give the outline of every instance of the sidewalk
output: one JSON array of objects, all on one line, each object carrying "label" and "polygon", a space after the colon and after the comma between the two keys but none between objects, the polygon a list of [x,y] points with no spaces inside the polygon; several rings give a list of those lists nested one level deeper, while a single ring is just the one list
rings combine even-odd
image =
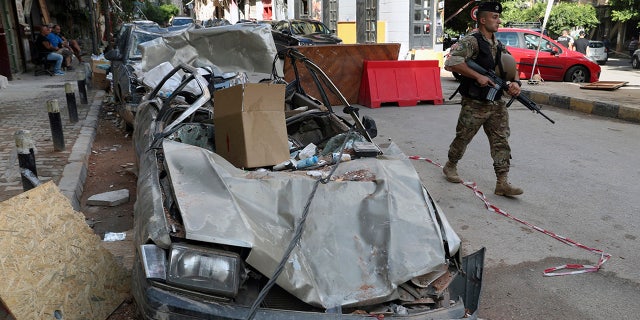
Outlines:
[{"label": "sidewalk", "polygon": [[[9,82],[8,87],[0,90],[0,170],[0,202],[22,192],[22,183],[19,175],[14,135],[17,130],[29,130],[36,145],[36,165],[39,179],[44,182],[53,180],[70,200],[77,211],[87,173],[88,161],[96,132],[99,112],[106,92],[99,90],[88,90],[88,105],[81,105],[77,87],[76,72],[70,72],[63,76],[34,76],[30,73],[16,75],[14,80]],[[633,85],[610,91],[580,89],[580,85],[571,83],[547,82],[537,85],[523,83],[523,92],[537,103],[565,109],[640,123],[640,86]],[[48,114],[46,108],[46,100],[58,99],[60,107],[66,150],[59,152],[54,151]],[[449,97],[459,85],[450,73],[442,70],[441,79],[443,96],[446,104],[460,104],[460,94],[449,101]],[[64,85],[68,82],[73,85],[77,103],[79,121],[73,125],[69,121]]]},{"label": "sidewalk", "polygon": [[[9,82],[7,87],[0,90],[0,169],[0,202],[22,193],[23,189],[20,177],[14,134],[19,130],[29,130],[36,147],[35,153],[36,167],[39,179],[43,182],[54,181],[71,202],[75,209],[79,211],[79,202],[87,172],[87,164],[96,131],[98,116],[104,91],[87,90],[88,104],[83,106],[77,87],[77,72],[69,72],[63,76],[34,76],[32,72],[14,75],[14,80]],[[46,101],[57,98],[60,107],[65,151],[55,151],[52,136],[49,117],[46,107]],[[64,89],[65,83],[71,83],[74,88],[79,122],[72,124],[69,120],[66,97]]]}]

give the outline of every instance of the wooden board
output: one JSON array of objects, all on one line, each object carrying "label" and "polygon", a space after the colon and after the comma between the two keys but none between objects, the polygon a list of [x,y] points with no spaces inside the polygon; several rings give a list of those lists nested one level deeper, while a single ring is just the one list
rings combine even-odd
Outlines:
[{"label": "wooden board", "polygon": [[49,182],[0,203],[0,286],[0,298],[16,319],[55,319],[54,314],[59,314],[64,319],[105,319],[114,311],[129,294],[130,274],[115,262],[114,258],[102,245],[101,240],[87,225],[83,214],[74,211],[70,203],[53,182]]},{"label": "wooden board", "polygon": [[[342,93],[349,103],[357,103],[363,67],[363,60],[398,60],[400,44],[396,43],[390,43],[386,44],[350,44],[314,46],[306,46],[294,47],[323,70]],[[300,73],[301,82],[306,93],[320,100],[322,99],[311,77],[301,64],[298,64],[298,69]],[[285,80],[289,82],[295,79],[295,75],[292,68],[290,58],[286,58],[284,64]],[[329,94],[330,101],[332,105],[342,105],[341,101]]]},{"label": "wooden board", "polygon": [[628,82],[618,81],[599,81],[587,84],[580,87],[581,89],[602,90],[615,90],[621,87],[626,85]]}]

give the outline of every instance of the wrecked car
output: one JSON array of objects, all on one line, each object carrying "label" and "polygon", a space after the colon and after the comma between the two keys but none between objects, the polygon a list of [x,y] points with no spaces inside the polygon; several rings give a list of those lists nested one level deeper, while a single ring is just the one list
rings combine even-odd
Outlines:
[{"label": "wrecked car", "polygon": [[182,25],[178,27],[162,28],[155,22],[143,20],[124,24],[119,31],[114,48],[105,53],[105,58],[111,62],[111,66],[110,71],[113,75],[113,91],[118,113],[128,126],[132,126],[134,122],[135,109],[142,99],[148,88],[144,87],[138,77],[137,72],[140,68],[141,59],[142,57],[140,47],[142,43],[153,40],[167,34],[181,32],[189,27],[189,25]]},{"label": "wrecked car", "polygon": [[[150,48],[148,68],[170,61],[175,66],[163,76],[139,106],[133,136],[139,171],[134,223],[136,252],[134,262],[132,291],[140,312],[148,319],[368,319],[375,317],[414,319],[447,319],[475,317],[481,286],[484,249],[462,258],[460,240],[423,184],[409,159],[393,142],[375,143],[376,127],[373,119],[362,119],[318,66],[293,49],[285,57],[299,70],[309,71],[321,93],[320,100],[305,94],[304,85],[299,79],[286,82],[277,63],[275,46],[267,26],[240,24],[232,26],[194,30],[179,39],[166,39],[166,45]],[[285,140],[244,151],[253,154],[269,154],[285,145],[286,159],[279,163],[239,165],[227,152],[237,136],[229,135],[229,105],[241,103],[245,112],[258,105],[273,108],[274,100],[280,110],[264,109],[249,121],[248,129],[261,127],[261,132],[235,132],[239,134],[270,135],[282,129]],[[344,104],[341,115],[329,103],[328,95],[335,94]],[[245,57],[224,59],[226,52],[252,52]],[[181,43],[181,53],[172,56],[160,54],[173,52],[172,43]],[[166,85],[177,78],[181,80],[171,86]],[[311,151],[303,160],[300,153]]]}]

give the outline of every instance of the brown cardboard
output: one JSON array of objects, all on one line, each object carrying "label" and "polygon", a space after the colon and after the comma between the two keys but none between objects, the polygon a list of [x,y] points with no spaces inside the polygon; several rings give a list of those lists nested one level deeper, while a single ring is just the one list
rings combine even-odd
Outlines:
[{"label": "brown cardboard", "polygon": [[98,73],[105,74],[108,72],[107,71],[98,67],[100,65],[110,65],[110,61],[108,60],[91,60],[91,69],[93,74]]},{"label": "brown cardboard", "polygon": [[105,77],[108,75],[101,73],[92,73],[92,87],[93,89],[104,90],[108,90],[110,87],[110,81]]},{"label": "brown cardboard", "polygon": [[284,111],[285,84],[276,84],[259,83],[239,85],[225,89],[214,91],[214,113],[216,152],[238,168],[252,168],[268,166],[272,166],[289,159],[288,141]]}]

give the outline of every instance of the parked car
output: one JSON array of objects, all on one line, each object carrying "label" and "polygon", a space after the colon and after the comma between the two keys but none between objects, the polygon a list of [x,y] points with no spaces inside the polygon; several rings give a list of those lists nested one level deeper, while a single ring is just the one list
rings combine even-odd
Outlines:
[{"label": "parked car", "polygon": [[[460,240],[449,224],[441,209],[429,194],[409,159],[391,141],[379,146],[372,140],[374,121],[362,119],[319,67],[294,50],[285,53],[302,68],[306,68],[318,78],[319,91],[342,97],[344,117],[334,112],[330,105],[305,94],[298,79],[286,85],[282,109],[291,111],[282,122],[292,151],[314,143],[319,149],[317,153],[342,154],[355,151],[360,142],[364,147],[350,161],[317,163],[313,171],[288,169],[276,172],[272,166],[249,169],[236,167],[218,153],[229,145],[219,146],[215,137],[223,127],[214,120],[214,114],[223,112],[222,101],[206,82],[207,71],[183,64],[171,70],[139,106],[133,138],[139,171],[134,223],[136,252],[134,260],[132,290],[134,298],[145,319],[251,319],[253,314],[259,319],[369,319],[373,318],[444,319],[475,317],[482,280],[484,249],[462,259]],[[257,63],[269,69],[275,48],[266,26],[235,25],[197,30],[208,32],[221,31],[219,36],[231,40],[223,46],[202,46],[201,58],[210,60],[227,52],[247,51],[239,47],[251,46],[255,54],[243,60],[264,56]],[[181,81],[168,97],[157,95],[173,75],[180,75]],[[287,84],[274,75],[263,81],[274,87]],[[259,95],[248,99],[247,105],[269,103]],[[255,36],[246,40],[250,29],[255,29]],[[220,59],[220,63],[233,63],[234,59]],[[182,95],[189,84],[196,88]],[[250,127],[255,128],[261,117],[257,117]]]},{"label": "parked car", "polygon": [[594,61],[600,65],[605,65],[608,60],[608,50],[605,45],[604,42],[600,41],[590,40],[586,56]]},{"label": "parked car", "polygon": [[293,20],[282,20],[277,22],[273,22],[272,27],[272,34],[278,50],[279,51],[289,46],[320,45],[335,44],[342,43],[342,39],[333,34],[333,33],[324,23],[315,20],[301,19],[297,19]]},{"label": "parked car", "polygon": [[140,63],[142,56],[138,46],[142,43],[160,37],[169,30],[160,27],[157,23],[149,21],[138,21],[136,22],[124,24],[121,28],[117,36],[115,46],[113,49],[105,53],[105,58],[111,61],[111,66],[110,71],[113,75],[112,79],[113,83],[113,92],[117,107],[118,112],[122,118],[129,126],[133,126],[135,109],[140,102],[144,93],[140,88],[141,84],[137,80],[135,72]]},{"label": "parked car", "polygon": [[202,22],[202,26],[205,28],[223,26],[227,25],[231,25],[231,24],[227,19],[212,18]]},{"label": "parked car", "polygon": [[176,16],[172,18],[169,23],[170,26],[179,26],[191,24],[195,24],[195,20],[192,18],[190,17]]},{"label": "parked car", "polygon": [[598,81],[601,71],[600,65],[590,60],[582,54],[578,52],[570,50],[544,34],[540,40],[541,34],[532,30],[516,28],[500,28],[496,34],[496,38],[506,45],[508,50],[516,60],[521,79],[530,79],[532,74],[534,62],[539,41],[541,49],[537,58],[535,74],[540,74],[542,78],[546,81],[585,82],[593,82]]},{"label": "parked car", "polygon": [[632,67],[635,69],[640,69],[640,49],[639,49],[635,51],[632,57]]}]

